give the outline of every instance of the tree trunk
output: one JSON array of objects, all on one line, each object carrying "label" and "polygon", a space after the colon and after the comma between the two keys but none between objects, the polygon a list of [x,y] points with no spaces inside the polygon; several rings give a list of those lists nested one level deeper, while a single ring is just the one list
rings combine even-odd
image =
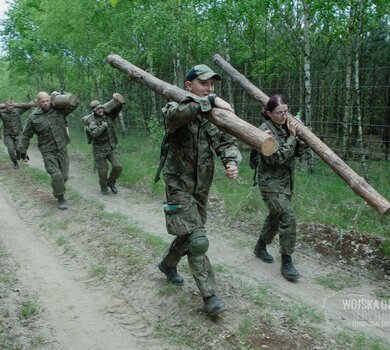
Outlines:
[{"label": "tree trunk", "polygon": [[[374,189],[361,177],[357,174],[340,158],[326,145],[312,133],[310,129],[302,124],[302,125],[297,128],[297,135],[310,146],[317,155],[327,163],[350,187],[353,191],[382,215],[390,215],[390,203]],[[251,83],[248,79],[237,71],[220,56],[217,54],[213,56],[213,61],[232,77],[234,81],[240,84],[252,98],[264,105],[267,104],[269,97],[258,88]],[[294,118],[290,114],[289,118]]]},{"label": "tree trunk", "polygon": [[[37,103],[33,101],[29,102],[14,103],[14,107],[17,108],[30,108],[37,107]],[[0,109],[4,109],[6,108],[6,104],[4,103],[0,103]]]},{"label": "tree trunk", "polygon": [[[277,142],[275,138],[241,119],[231,112],[223,109],[216,108],[212,108],[211,112],[204,115],[221,130],[234,136],[241,141],[265,155],[272,155],[277,149]],[[112,54],[107,57],[108,63],[114,67],[128,74],[132,79],[141,84],[145,85],[150,89],[172,100],[179,101],[188,96],[199,98],[196,95],[160,80],[128,62],[119,56]]]}]

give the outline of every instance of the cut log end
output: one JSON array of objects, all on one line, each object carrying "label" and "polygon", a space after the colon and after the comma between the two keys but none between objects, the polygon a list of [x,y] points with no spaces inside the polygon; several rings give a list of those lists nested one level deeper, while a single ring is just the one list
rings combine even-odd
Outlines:
[{"label": "cut log end", "polygon": [[263,144],[261,149],[261,153],[266,156],[269,156],[276,152],[276,151],[278,147],[278,143],[276,139],[272,137],[270,137],[266,139],[266,140]]}]

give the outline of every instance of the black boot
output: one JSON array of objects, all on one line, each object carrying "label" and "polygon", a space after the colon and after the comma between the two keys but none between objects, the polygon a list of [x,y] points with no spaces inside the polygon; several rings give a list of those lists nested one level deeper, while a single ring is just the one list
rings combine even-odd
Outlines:
[{"label": "black boot", "polygon": [[291,256],[286,254],[282,254],[281,272],[284,277],[289,280],[296,280],[300,278],[300,274],[294,266],[292,262]]},{"label": "black boot", "polygon": [[204,298],[203,297],[205,310],[209,315],[214,316],[219,314],[226,310],[224,303],[220,300],[214,295],[213,295]]},{"label": "black boot", "polygon": [[164,273],[167,277],[169,283],[180,286],[184,284],[184,279],[178,274],[177,269],[176,267],[168,267],[162,262],[159,263],[158,267],[162,273]]},{"label": "black boot", "polygon": [[263,261],[267,263],[273,263],[274,259],[273,259],[272,255],[269,254],[266,248],[266,244],[263,240],[259,239],[256,245],[254,250],[254,254]]},{"label": "black boot", "polygon": [[17,160],[14,160],[13,163],[13,168],[15,169],[19,169],[19,166]]},{"label": "black boot", "polygon": [[109,195],[108,188],[107,186],[101,186],[101,194],[104,195]]},{"label": "black boot", "polygon": [[108,182],[107,181],[107,185],[111,190],[113,194],[118,194],[118,190],[115,185],[116,184],[111,184]]},{"label": "black boot", "polygon": [[69,209],[68,208],[67,203],[63,195],[61,195],[57,197],[58,201],[58,209],[63,210]]}]

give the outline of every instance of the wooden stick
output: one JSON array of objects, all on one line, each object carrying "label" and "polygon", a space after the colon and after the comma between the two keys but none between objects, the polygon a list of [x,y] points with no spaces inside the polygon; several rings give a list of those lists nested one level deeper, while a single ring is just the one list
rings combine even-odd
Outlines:
[{"label": "wooden stick", "polygon": [[[349,185],[353,192],[362,198],[383,216],[390,214],[390,203],[365,181],[362,177],[357,174],[339,157],[308,128],[302,124],[297,129],[297,134],[299,138],[306,142],[315,153],[324,161]],[[233,80],[242,86],[252,98],[263,105],[267,104],[269,97],[253,84],[243,75],[234,68],[219,55],[215,54],[212,61],[215,63],[231,76]],[[290,115],[289,118],[295,118]]]},{"label": "wooden stick", "polygon": [[[29,102],[14,103],[14,108],[28,108],[37,107],[37,103],[33,101]],[[0,109],[4,109],[6,108],[6,104],[4,103],[0,103]]]},{"label": "wooden stick", "polygon": [[[224,109],[212,108],[211,112],[206,114],[206,117],[221,130],[230,134],[265,155],[270,155],[276,151],[277,147],[277,142],[274,137],[262,131],[238,117],[233,113]],[[137,67],[117,55],[112,54],[107,57],[107,60],[110,65],[128,74],[130,78],[141,84],[146,86],[155,92],[167,98],[178,102],[187,96],[199,97],[176,86],[174,86],[159,79]]]}]

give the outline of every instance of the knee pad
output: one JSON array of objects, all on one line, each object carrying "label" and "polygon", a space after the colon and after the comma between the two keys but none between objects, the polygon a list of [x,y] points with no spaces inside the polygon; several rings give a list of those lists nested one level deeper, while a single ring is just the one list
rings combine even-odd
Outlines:
[{"label": "knee pad", "polygon": [[209,245],[209,241],[207,237],[206,236],[206,232],[204,231],[196,231],[190,235],[189,238],[190,242],[189,247],[189,253],[193,254],[194,255],[204,255],[208,250]]}]

